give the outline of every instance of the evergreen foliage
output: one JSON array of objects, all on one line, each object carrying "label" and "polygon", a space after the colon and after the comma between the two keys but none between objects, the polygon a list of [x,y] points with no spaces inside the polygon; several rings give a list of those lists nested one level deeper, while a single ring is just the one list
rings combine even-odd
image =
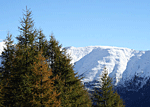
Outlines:
[{"label": "evergreen foliage", "polygon": [[[6,102],[10,99],[10,101],[14,101],[11,104],[11,106],[29,106],[31,105],[30,101],[32,98],[31,91],[32,87],[30,86],[32,86],[31,81],[31,75],[29,79],[28,76],[29,75],[33,72],[31,70],[32,66],[30,64],[27,68],[26,65],[27,61],[26,60],[26,49],[22,49],[18,46],[15,46],[16,50],[14,54],[14,57],[12,61],[13,62],[11,70],[11,74],[10,74],[11,76],[9,78],[10,81],[9,86],[11,89],[12,94],[10,94],[12,99],[8,98],[7,97]],[[28,57],[30,57],[33,55],[30,53],[28,53]],[[10,103],[8,103],[5,103],[6,105]],[[9,88],[7,91],[10,90]],[[29,62],[28,62],[29,64],[31,63]]]},{"label": "evergreen foliage", "polygon": [[0,79],[1,83],[1,92],[3,97],[2,99],[4,105],[6,103],[11,104],[13,101],[13,99],[11,99],[13,95],[12,90],[10,83],[11,83],[10,79],[12,70],[12,66],[13,62],[12,59],[13,61],[14,48],[13,44],[12,35],[9,35],[9,32],[5,41],[5,46],[7,47],[5,47],[3,52],[2,53],[1,58],[2,60],[1,65],[2,63],[1,72],[1,81]]},{"label": "evergreen foliage", "polygon": [[[2,89],[3,89],[1,78],[0,80],[0,107],[3,107],[3,101],[4,103],[3,99],[4,95],[3,96]],[[0,78],[2,77],[2,73],[0,73]]]},{"label": "evergreen foliage", "polygon": [[13,46],[12,36],[8,34],[7,39],[5,43],[6,47],[2,53],[2,66],[0,69],[0,102],[0,106],[23,107],[30,106],[37,107],[41,106],[42,107],[61,107],[59,106],[66,107],[90,107],[92,103],[87,92],[84,87],[81,83],[81,81],[78,77],[74,72],[72,64],[70,64],[71,59],[66,53],[65,49],[62,49],[61,45],[57,42],[52,35],[50,41],[46,40],[44,35],[41,30],[37,31],[34,27],[34,22],[32,19],[31,15],[32,12],[26,8],[26,10],[23,18],[21,21],[21,27],[19,27],[20,35],[16,38],[19,42]]},{"label": "evergreen foliage", "polygon": [[109,76],[108,78],[108,73],[106,67],[105,67],[103,72],[102,72],[100,85],[99,86],[98,88],[95,88],[93,96],[93,102],[94,100],[93,106],[96,107],[125,107],[124,103],[123,105],[123,100],[121,99],[120,98],[119,94],[116,92],[114,92],[112,82],[112,80]]},{"label": "evergreen foliage", "polygon": [[54,78],[51,79],[50,77],[52,76],[52,72],[50,68],[48,68],[48,66],[46,62],[45,63],[46,59],[42,56],[42,53],[39,53],[37,57],[36,56],[36,60],[38,60],[38,61],[33,63],[33,67],[34,66],[32,70],[33,71],[33,75],[34,79],[32,80],[33,84],[32,95],[33,93],[33,101],[30,102],[32,102],[32,106],[35,107],[59,107],[60,105],[60,101],[57,100],[57,96],[60,95],[56,93],[56,90],[54,86]]},{"label": "evergreen foliage", "polygon": [[35,45],[36,41],[38,38],[37,37],[38,33],[36,29],[34,29],[34,20],[32,18],[32,11],[30,11],[26,6],[26,10],[24,14],[22,15],[25,17],[22,18],[20,24],[21,22],[21,27],[18,27],[20,31],[20,35],[15,38],[17,39],[19,43],[17,44],[19,44],[23,47],[31,46]]},{"label": "evergreen foliage", "polygon": [[73,107],[84,106],[82,107],[88,106],[86,107],[91,106],[91,100],[90,100],[86,90],[84,89],[83,85],[82,85],[80,80],[76,75],[74,72],[72,64],[70,63],[71,59],[70,58],[66,53],[65,49],[62,49],[61,45],[59,45],[59,42],[55,40],[55,39],[52,35],[51,38],[49,42],[49,48],[50,52],[47,53],[47,55],[49,54],[51,59],[50,60],[50,65],[52,69],[53,74],[54,78],[57,74],[59,77],[59,78],[55,80],[55,85],[60,93],[61,105],[63,107]]},{"label": "evergreen foliage", "polygon": [[[31,77],[32,71],[31,72],[32,65],[31,67],[32,61],[33,60],[29,58],[34,58],[33,55],[33,53],[29,53],[28,51],[28,57],[26,51],[29,47],[25,48],[20,47],[20,45],[16,45],[15,47],[11,48],[11,49],[7,47],[3,53],[2,52],[2,56],[3,60],[4,58],[6,59],[2,61],[3,66],[2,77],[2,85],[3,87],[2,92],[4,95],[3,99],[4,101],[4,105],[7,106],[29,106],[31,105],[30,101],[32,98],[31,89],[33,84],[31,84],[32,76]],[[9,54],[7,58],[5,56],[8,50],[10,50],[11,53],[12,51],[12,54]],[[29,57],[28,61],[27,62],[26,58]],[[6,61],[10,60],[9,61],[9,62]],[[29,64],[28,65],[28,66],[25,65]],[[28,78],[29,77],[31,78]]]},{"label": "evergreen foliage", "polygon": [[[3,61],[2,62],[3,67],[1,69],[2,75],[0,80],[2,84],[0,88],[1,88],[1,92],[4,96],[2,98],[4,106],[12,106],[19,107],[30,106],[34,103],[30,101],[33,101],[35,96],[33,93],[33,88],[35,88],[36,82],[33,82],[33,81],[35,77],[35,73],[33,70],[34,64],[36,61],[37,63],[39,59],[37,59],[38,51],[37,40],[36,42],[37,35],[36,30],[33,30],[33,24],[34,26],[31,16],[31,11],[27,10],[25,16],[21,22],[21,26],[23,27],[19,27],[21,33],[20,34],[18,38],[17,36],[18,42],[15,46],[13,46],[13,42],[11,39],[11,35],[8,35],[6,42],[6,47],[3,52],[1,57]],[[49,81],[44,81],[46,83],[43,83],[42,88],[44,88],[48,83],[52,83],[50,81],[52,81],[50,78],[48,78],[49,74],[47,70],[47,78]],[[58,96],[57,94],[45,93],[45,95],[46,97],[46,94],[51,95],[53,95],[53,97],[57,97]],[[47,92],[51,92],[52,89],[53,91],[53,87],[49,87],[47,90]],[[52,102],[52,104],[58,103],[59,104],[55,98],[55,101]],[[51,102],[48,99],[47,98],[47,104]],[[42,78],[45,79],[46,77]]]}]

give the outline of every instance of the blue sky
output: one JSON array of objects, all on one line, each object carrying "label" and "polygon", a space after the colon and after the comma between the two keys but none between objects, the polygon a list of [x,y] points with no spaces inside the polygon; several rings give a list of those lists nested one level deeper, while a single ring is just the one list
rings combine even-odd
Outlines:
[{"label": "blue sky", "polygon": [[20,25],[20,20],[23,16],[23,8],[25,11],[26,6],[32,10],[33,17],[35,24],[35,28],[39,29],[40,27],[45,35],[49,40],[49,35],[53,34],[63,47],[72,46],[78,47],[93,46],[109,46],[126,47],[131,49],[142,50],[150,50],[150,0],[23,0],[0,0],[0,39],[3,40],[6,38],[8,30],[12,34],[14,38],[19,34],[18,28]]}]

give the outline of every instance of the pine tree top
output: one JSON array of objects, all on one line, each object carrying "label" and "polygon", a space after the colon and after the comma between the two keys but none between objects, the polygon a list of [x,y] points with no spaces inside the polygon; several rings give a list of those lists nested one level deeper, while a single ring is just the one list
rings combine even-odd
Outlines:
[{"label": "pine tree top", "polygon": [[100,84],[100,88],[95,88],[93,95],[93,98],[92,98],[94,102],[94,106],[99,107],[103,106],[106,107],[124,107],[123,101],[124,100],[120,99],[120,97],[118,93],[114,91],[112,81],[112,77],[111,79],[108,75],[108,72],[106,67],[105,66],[101,76],[101,80],[99,86]]}]

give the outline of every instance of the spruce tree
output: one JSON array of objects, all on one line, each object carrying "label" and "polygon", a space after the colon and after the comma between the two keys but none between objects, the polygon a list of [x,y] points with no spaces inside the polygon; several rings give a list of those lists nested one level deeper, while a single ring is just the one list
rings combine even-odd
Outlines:
[{"label": "spruce tree", "polygon": [[[41,106],[45,107],[52,106],[56,107],[60,105],[60,101],[57,100],[57,98],[59,94],[57,94],[55,89],[53,85],[53,79],[52,79],[49,77],[53,74],[52,73],[50,69],[49,70],[46,62],[44,62],[46,59],[39,54],[34,56],[34,62],[29,62],[29,66],[27,70],[26,69],[26,54],[23,53],[27,51],[25,49],[21,49],[18,44],[15,48],[16,48],[16,52],[15,50],[14,55],[15,56],[12,60],[12,67],[10,72],[11,72],[10,76],[8,76],[7,83],[9,85],[4,85],[4,88],[2,92],[6,95],[4,97],[5,103],[4,101],[5,106],[22,106],[20,107],[29,106]],[[33,53],[28,53],[28,57],[33,57]],[[42,74],[42,78],[41,76]]]},{"label": "spruce tree", "polygon": [[114,107],[124,107],[126,106],[122,104],[125,103],[123,101],[120,97],[118,93],[116,91],[115,93],[114,97],[115,95]]},{"label": "spruce tree", "polygon": [[[17,38],[18,42],[14,47],[11,37],[8,36],[6,43],[6,47],[2,54],[2,63],[3,67],[0,69],[2,73],[0,83],[2,84],[0,87],[0,94],[2,94],[1,98],[2,98],[3,102],[0,102],[2,104],[5,106],[19,107],[33,106],[49,106],[76,107],[80,106],[81,107],[91,107],[91,101],[86,90],[84,88],[80,80],[74,72],[73,67],[70,63],[70,57],[66,53],[52,35],[50,41],[46,41],[44,35],[41,30],[39,32],[33,28],[34,24],[31,15],[32,12],[26,8],[26,12],[21,22],[21,28],[19,26],[20,34]],[[43,50],[42,55],[38,53]],[[48,63],[48,68],[47,66]]]},{"label": "spruce tree", "polygon": [[[32,78],[32,73],[33,73],[31,69],[32,69],[32,65],[34,61],[35,62],[36,59],[35,58],[38,52],[37,46],[36,41],[37,43],[37,38],[38,34],[36,29],[34,29],[34,20],[32,18],[32,13],[26,6],[25,14],[24,12],[23,17],[20,23],[21,23],[21,27],[18,27],[20,31],[20,35],[15,38],[19,41],[18,42],[16,45],[16,59],[15,64],[19,66],[15,66],[19,68],[18,69],[16,73],[17,75],[18,73],[19,78],[21,78],[20,82],[18,82],[19,90],[18,88],[18,93],[20,93],[20,96],[18,96],[18,99],[21,99],[20,104],[25,105],[27,105],[26,106],[31,104],[30,101],[31,99],[32,101],[33,97],[31,93],[32,91],[32,85],[33,85],[31,81],[33,77]],[[20,68],[18,67],[20,66]],[[20,61],[20,64],[19,63]]]},{"label": "spruce tree", "polygon": [[32,105],[34,107],[58,107],[60,106],[60,102],[57,98],[59,94],[56,93],[56,90],[54,86],[54,78],[51,78],[52,74],[52,72],[50,68],[48,68],[48,64],[46,63],[46,59],[42,56],[42,52],[40,52],[36,58],[37,61],[33,63],[33,67],[32,69],[33,73],[33,77],[34,77],[32,81],[33,82],[33,86],[31,87],[33,87],[32,92],[33,96]]},{"label": "spruce tree", "polygon": [[[2,55],[2,63],[3,67],[1,69],[2,74],[1,79],[2,85],[1,92],[4,96],[2,98],[4,106],[19,106],[23,107],[26,106],[30,106],[34,103],[30,101],[33,101],[35,96],[33,93],[34,92],[33,89],[35,85],[35,82],[33,82],[35,76],[32,74],[36,73],[33,71],[33,64],[38,61],[37,57],[39,49],[39,47],[37,39],[38,38],[37,31],[34,29],[33,28],[34,24],[32,19],[31,16],[31,10],[30,12],[27,8],[26,10],[26,14],[24,14],[24,16],[21,22],[21,27],[19,27],[20,33],[21,34],[17,37],[18,43],[14,46],[13,47],[13,42],[11,39],[11,35],[10,37],[8,36],[6,43],[6,47],[3,52]],[[49,95],[53,95],[53,98],[55,94],[50,93],[46,93]],[[56,104],[57,100],[56,100],[52,103],[55,104]],[[49,92],[52,92],[48,90],[46,90]],[[49,101],[50,100],[48,100],[47,105]],[[51,88],[48,89],[52,90]]]},{"label": "spruce tree", "polygon": [[80,80],[74,72],[72,64],[70,63],[71,59],[70,58],[66,53],[65,49],[62,49],[61,45],[59,45],[59,43],[52,35],[51,38],[47,47],[49,48],[47,52],[47,55],[50,56],[50,66],[52,69],[54,79],[57,74],[59,77],[59,78],[55,80],[55,85],[60,93],[61,105],[63,107],[76,107],[80,106],[83,107],[88,106],[86,107],[91,106],[91,100],[90,100],[86,90],[84,89],[83,85],[82,85]]},{"label": "spruce tree", "polygon": [[98,88],[95,88],[93,96],[93,98],[92,98],[94,102],[93,105],[95,107],[124,107],[123,101],[117,93],[118,92],[114,92],[113,86],[112,84],[112,80],[109,76],[108,78],[108,73],[106,67],[104,67],[104,69],[102,73],[101,77],[100,81],[101,80]]},{"label": "spruce tree", "polygon": [[[22,67],[21,71],[22,75],[20,73],[22,79],[22,83],[23,83],[20,87],[19,86],[20,90],[25,90],[20,92],[22,92],[21,94],[22,98],[22,102],[21,104],[28,106],[27,104],[32,105],[30,104],[36,105],[35,103],[39,104],[38,100],[35,100],[35,95],[35,94],[40,93],[39,92],[35,93],[35,92],[33,89],[34,88],[38,85],[37,84],[39,78],[35,79],[37,80],[36,82],[33,82],[35,76],[32,74],[36,74],[34,69],[34,72],[33,69],[34,63],[38,61],[37,57],[38,53],[41,49],[46,49],[42,47],[45,45],[43,43],[44,39],[43,41],[44,36],[40,30],[38,36],[37,30],[33,29],[34,25],[33,21],[31,17],[31,10],[30,12],[27,8],[26,10],[26,14],[24,14],[24,16],[21,22],[21,27],[19,27],[20,33],[19,37],[17,37],[18,41],[17,47],[18,46],[21,51],[22,49],[22,61],[23,61],[21,65]],[[52,92],[50,87],[49,90],[47,89],[47,93],[45,93],[46,91],[42,92],[39,90],[42,94],[43,92],[45,96],[44,98],[46,98],[46,96],[52,95],[54,96],[52,97],[57,97],[55,95],[59,96],[56,94],[53,95]],[[57,105],[56,104],[56,103],[59,101],[55,99],[55,102],[52,98],[52,100],[50,103],[50,99],[44,99],[43,103],[51,104]],[[44,83],[43,82],[42,88],[44,88],[46,84],[47,85],[51,81],[53,80],[50,80]],[[48,71],[46,72],[46,71],[43,73],[48,73],[47,75],[49,75]],[[51,86],[53,85],[49,85],[47,86]],[[45,75],[47,74],[42,74]],[[30,102],[33,101],[35,102]],[[39,38],[39,42],[38,40]],[[47,98],[49,98],[48,96]],[[53,100],[53,104],[52,102]],[[48,93],[49,92],[51,93]]]},{"label": "spruce tree", "polygon": [[[3,101],[4,94],[2,92],[3,87],[2,83],[2,79],[0,79],[0,107],[3,107],[3,105],[4,99]],[[2,73],[0,73],[0,78],[2,78]]]},{"label": "spruce tree", "polygon": [[[2,92],[4,95],[3,99],[4,101],[4,105],[7,106],[29,106],[32,104],[29,102],[32,98],[31,93],[32,86],[31,88],[31,79],[27,77],[31,71],[32,70],[28,69],[28,73],[26,67],[26,55],[24,55],[25,49],[21,49],[17,44],[15,47],[15,50],[13,52],[13,56],[11,60],[11,63],[9,63],[8,67],[6,61],[9,59],[5,59],[3,62],[4,65],[3,65],[2,80],[2,85],[3,87]],[[9,70],[9,75],[6,75],[5,70],[6,72],[8,68]],[[32,54],[28,54],[29,56]],[[31,66],[28,67],[28,68],[30,67],[31,69]],[[4,52],[5,54],[5,51]]]},{"label": "spruce tree", "polygon": [[34,27],[34,20],[32,18],[32,11],[30,11],[26,6],[25,14],[24,12],[23,17],[20,22],[21,24],[21,26],[17,28],[20,30],[20,35],[15,38],[17,39],[19,43],[17,44],[19,44],[23,47],[31,46],[31,47],[36,44],[36,40],[38,39],[37,37],[38,33],[36,29]]},{"label": "spruce tree", "polygon": [[3,96],[2,98],[4,106],[6,104],[12,104],[13,100],[14,99],[11,99],[13,95],[12,90],[10,83],[11,83],[10,79],[12,70],[13,59],[14,55],[14,48],[13,44],[12,35],[9,35],[9,32],[5,41],[5,46],[7,47],[5,47],[3,52],[2,53],[1,58],[2,60],[1,65],[2,63],[1,72],[1,81],[0,79],[1,85],[1,92]]},{"label": "spruce tree", "polygon": [[[11,106],[29,106],[31,105],[30,100],[32,100],[31,91],[32,87],[30,86],[32,86],[31,81],[31,75],[29,79],[28,77],[30,72],[32,72],[31,70],[31,66],[29,66],[27,70],[26,65],[26,54],[24,53],[26,50],[27,49],[22,49],[18,46],[15,46],[16,50],[14,54],[15,58],[14,56],[13,61],[11,72],[11,76],[9,77],[10,81],[11,90],[13,94],[12,99],[14,100],[12,100],[13,102]],[[29,58],[31,56],[33,55],[30,53],[28,53]]]}]

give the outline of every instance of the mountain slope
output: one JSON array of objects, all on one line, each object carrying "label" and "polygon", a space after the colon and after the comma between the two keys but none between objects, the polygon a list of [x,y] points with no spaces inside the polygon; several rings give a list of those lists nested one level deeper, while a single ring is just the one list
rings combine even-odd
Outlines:
[{"label": "mountain slope", "polygon": [[[138,51],[126,48],[122,48],[107,46],[89,46],[87,47],[77,47],[79,48],[73,47],[67,47],[67,53],[70,54],[70,55],[72,59],[71,63],[74,64],[74,68],[75,72],[78,72],[78,75],[84,77],[83,80],[82,78],[83,83],[96,83],[97,80],[99,80],[99,76],[105,65],[107,67],[109,76],[113,78],[113,81],[114,85],[118,86],[129,87],[129,83],[133,83],[135,84],[131,86],[133,86],[137,89],[139,89],[143,87],[146,83],[150,76],[150,51]],[[4,42],[0,42],[0,55],[2,51],[3,50]],[[130,90],[135,90],[131,87],[127,89],[129,89]]]},{"label": "mountain slope", "polygon": [[[0,42],[0,56],[3,50],[3,48],[5,45],[4,46],[5,43],[4,42]],[[1,56],[0,58],[0,67],[1,65]]]},{"label": "mountain slope", "polygon": [[1,53],[3,50],[3,49],[5,42],[0,42],[0,55]]},{"label": "mountain slope", "polygon": [[[84,77],[85,78],[81,80],[85,83],[93,81],[99,80],[99,75],[100,75],[103,68],[105,66],[107,67],[109,76],[113,78],[114,84],[118,86],[120,85],[126,87],[126,83],[131,80],[135,79],[135,75],[137,77],[143,78],[139,81],[136,81],[137,86],[138,84],[138,89],[142,88],[146,83],[150,76],[150,51],[138,51],[126,48],[122,48],[105,46],[90,46],[88,47],[78,47],[80,48],[73,47],[69,47],[68,46],[67,51],[70,55],[72,59],[72,63],[74,64],[74,69],[76,73],[77,71],[79,76],[80,75]],[[140,86],[139,84],[140,82]]]}]

